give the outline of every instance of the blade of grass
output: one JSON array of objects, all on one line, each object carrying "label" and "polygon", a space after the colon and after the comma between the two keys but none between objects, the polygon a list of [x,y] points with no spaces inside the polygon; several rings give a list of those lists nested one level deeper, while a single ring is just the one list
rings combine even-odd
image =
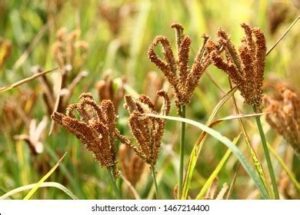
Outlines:
[{"label": "blade of grass", "polygon": [[[170,162],[169,158],[166,158],[163,166],[159,166],[161,167],[157,170],[156,169],[156,174],[155,176],[157,184],[160,184],[163,179],[163,177],[170,164],[171,160]],[[150,181],[151,187],[147,196],[146,199],[154,199],[155,195],[155,189],[156,189],[152,179]]]},{"label": "blade of grass", "polygon": [[217,82],[213,76],[212,76],[207,70],[204,74],[208,77],[211,82],[215,85],[218,90],[225,94],[226,93],[222,88]]},{"label": "blade of grass", "polygon": [[33,75],[27,78],[23,79],[8,86],[2,87],[0,89],[0,93],[2,93],[10,90],[20,86],[20,85],[24,84],[41,76],[54,71],[58,69],[56,68],[49,70],[39,73]]},{"label": "blade of grass", "polygon": [[[218,119],[214,121],[210,124],[209,125],[210,129],[211,128],[219,123],[230,120],[240,119],[244,118],[248,118],[258,116],[263,115],[263,113],[259,113],[257,114],[249,114],[245,115],[231,116],[226,117]],[[182,198],[187,198],[188,190],[190,189],[186,189],[185,192],[185,196],[182,196]],[[191,181],[192,175],[192,174],[191,174],[189,178]],[[202,195],[201,195],[203,198],[205,193]],[[204,141],[206,139],[202,139],[204,143]],[[203,145],[202,143],[201,146]],[[194,171],[191,172],[193,173]],[[189,183],[190,185],[190,182]]]},{"label": "blade of grass", "polygon": [[138,193],[137,191],[130,182],[130,181],[127,180],[126,177],[123,176],[121,172],[120,175],[120,176],[125,183],[128,187],[129,189],[132,193],[135,199],[139,199],[137,200],[141,199],[141,198]]},{"label": "blade of grass", "polygon": [[297,22],[299,21],[300,17],[300,16],[296,17],[295,19],[288,28],[285,32],[275,43],[266,53],[266,56],[268,56],[275,47],[281,42],[290,31]]},{"label": "blade of grass", "polygon": [[[202,132],[195,144],[190,155],[190,157],[187,169],[183,186],[183,190],[182,194],[181,199],[186,199],[188,194],[188,190],[189,190],[196,163],[200,154],[202,147],[208,133]],[[218,112],[228,99],[230,99],[231,95],[233,95],[237,88],[233,88],[226,94],[223,97],[218,103],[213,110],[208,119],[207,124],[208,125],[212,122]]]},{"label": "blade of grass", "polygon": [[[214,170],[206,181],[202,188],[196,197],[197,201],[199,199],[203,199],[203,198],[215,179],[226,163],[228,159],[231,155],[231,153],[232,153],[230,149],[227,149],[226,153],[224,155]],[[241,134],[240,134],[233,140],[233,144],[235,144],[236,145],[239,140],[241,136]]]},{"label": "blade of grass", "polygon": [[238,170],[240,166],[240,165],[239,163],[236,169],[235,167],[234,175],[230,184],[229,187],[228,191],[226,195],[226,199],[229,199],[231,195],[235,182],[236,182]]},{"label": "blade of grass", "polygon": [[[62,83],[63,85],[63,73],[61,72],[59,80],[57,96],[56,97],[53,111],[51,112],[53,113],[57,111],[59,106],[59,104],[63,95],[64,95],[64,93],[62,87],[63,89]],[[50,136],[52,133],[54,129],[55,124],[53,119],[51,119],[50,127],[49,130],[48,135]]]},{"label": "blade of grass", "polygon": [[[264,171],[261,162],[260,162],[256,153],[251,143],[249,136],[247,132],[242,118],[240,118],[239,121],[242,130],[245,137],[246,143],[252,159],[252,161],[258,174],[262,180],[268,190],[269,193],[271,193],[271,188],[266,182],[265,172]],[[235,112],[238,114],[240,114],[240,112],[236,102],[235,96],[233,95],[232,94],[233,105],[234,103]],[[229,84],[232,89],[233,87],[230,78],[228,78]]]},{"label": "blade of grass", "polygon": [[215,200],[223,200],[225,196],[225,195],[228,191],[229,188],[227,183],[226,183],[224,184],[223,184],[222,188],[216,197]]},{"label": "blade of grass", "polygon": [[[83,191],[80,189],[82,188],[77,186],[78,182],[78,180],[75,176],[71,174],[70,170],[66,165],[65,163],[61,163],[58,168],[59,168],[63,176],[66,177],[72,188],[77,195],[79,195],[80,198],[87,198],[87,197]],[[50,156],[51,160],[55,161],[59,159],[59,158],[53,149],[46,144],[45,147],[45,149],[48,155]]]},{"label": "blade of grass", "polygon": [[164,116],[152,114],[146,114],[149,116],[173,121],[182,122],[192,125],[207,133],[213,137],[218,140],[231,150],[232,152],[237,158],[238,159],[245,170],[252,179],[259,190],[262,198],[266,199],[269,198],[268,192],[267,191],[261,179],[257,174],[256,172],[247,160],[246,158],[240,150],[240,149],[235,146],[233,142],[223,135],[217,131],[199,122],[194,121],[186,118],[175,117],[171,116]]},{"label": "blade of grass", "polygon": [[29,200],[39,188],[41,184],[45,182],[52,174],[57,168],[61,162],[64,158],[67,153],[65,153],[58,161],[49,171],[47,174],[42,177],[38,183],[36,183],[36,187],[35,185],[24,198],[24,200]]},{"label": "blade of grass", "polygon": [[255,113],[253,114],[245,114],[233,115],[222,118],[215,120],[209,124],[211,125],[209,126],[212,126],[221,122],[226,121],[240,119],[248,118],[264,115],[264,113]]},{"label": "blade of grass", "polygon": [[[39,188],[48,188],[48,187],[52,188],[56,188],[62,191],[72,199],[78,199],[70,190],[61,184],[60,184],[56,182],[44,182],[39,185]],[[0,195],[0,200],[8,199],[10,197],[16,194],[24,191],[31,190],[39,184],[37,183],[33,183],[35,184],[31,184],[19,187],[12,190],[8,192],[1,196]]]},{"label": "blade of grass", "polygon": [[289,169],[286,165],[284,161],[281,158],[271,146],[269,143],[267,143],[268,147],[268,148],[273,155],[278,161],[279,163],[285,171],[297,190],[300,191],[300,184],[297,180],[294,174]]}]

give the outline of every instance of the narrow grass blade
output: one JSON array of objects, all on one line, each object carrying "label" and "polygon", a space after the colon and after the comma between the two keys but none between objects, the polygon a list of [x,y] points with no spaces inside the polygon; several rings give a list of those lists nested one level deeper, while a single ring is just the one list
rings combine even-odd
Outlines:
[{"label": "narrow grass blade", "polygon": [[[70,170],[66,165],[65,163],[60,163],[59,168],[63,176],[66,177],[75,193],[80,196],[78,197],[81,198],[86,198],[88,197],[84,195],[86,194],[82,191],[81,187],[77,186],[78,182],[76,180],[78,179],[71,174]],[[46,144],[45,147],[45,149],[47,153],[50,157],[52,161],[55,161],[59,159],[59,158],[53,149]]]},{"label": "narrow grass blade", "polygon": [[225,94],[227,92],[222,89],[222,88],[217,82],[211,74],[207,71],[204,73],[209,79],[217,88],[219,90],[223,93]]},{"label": "narrow grass blade", "polygon": [[[62,83],[63,77],[62,72],[58,81],[59,81],[58,87],[59,85],[59,90],[58,90],[54,105],[54,107],[52,113],[52,114],[58,110],[56,109],[58,109],[61,98],[62,94],[63,96],[62,89],[63,88]],[[52,133],[54,129],[54,125],[55,125],[54,121],[51,117],[51,121],[49,130],[48,135],[50,136]]]},{"label": "narrow grass blade", "polygon": [[[243,134],[245,138],[246,145],[250,153],[252,161],[254,165],[256,171],[261,179],[265,185],[265,186],[268,191],[268,193],[271,193],[271,187],[269,186],[267,186],[265,174],[264,170],[260,161],[259,160],[257,155],[252,145],[248,134],[246,129],[242,118],[240,118],[239,121]],[[234,103],[235,112],[240,115],[240,111],[237,105],[237,103],[234,95],[232,95],[233,105]],[[230,79],[231,78],[228,78],[229,84],[232,89],[232,83]]]},{"label": "narrow grass blade", "polygon": [[208,122],[209,123],[211,123],[215,117],[218,112],[221,108],[231,97],[236,91],[237,89],[237,87],[235,87],[233,88],[224,95],[223,97],[218,103],[213,110],[209,117]]},{"label": "narrow grass blade", "polygon": [[240,119],[246,118],[250,118],[252,117],[264,115],[264,113],[257,113],[253,114],[247,114],[233,115],[218,119],[214,121],[209,125],[212,126],[221,122],[226,121]]},{"label": "narrow grass blade", "polygon": [[57,168],[61,162],[64,158],[66,154],[66,152],[59,160],[50,170],[46,175],[42,177],[38,183],[35,184],[37,185],[33,187],[30,191],[24,198],[24,200],[29,200],[33,195],[39,188],[41,184],[47,180]]},{"label": "narrow grass blade", "polygon": [[[72,199],[78,199],[70,190],[61,184],[60,184],[56,182],[44,182],[39,185],[40,188],[48,188],[48,187],[52,188],[56,188],[62,191],[68,196]],[[31,184],[19,187],[12,190],[8,192],[1,196],[0,195],[0,200],[4,200],[7,199],[16,194],[25,191],[30,190],[37,186],[39,184],[37,183],[33,183],[35,184]]]},{"label": "narrow grass blade", "polygon": [[226,184],[228,183],[225,183],[220,191],[216,197],[215,200],[223,200],[229,188],[230,187]]},{"label": "narrow grass blade", "polygon": [[29,77],[14,83],[8,86],[2,87],[0,89],[0,93],[2,93],[10,90],[20,86],[21,85],[26,83],[37,78],[46,74],[54,71],[58,69],[56,68],[49,70],[39,73],[33,75]]},{"label": "narrow grass blade", "polygon": [[234,174],[234,175],[229,186],[229,187],[228,191],[226,195],[226,199],[229,199],[231,195],[233,188],[237,178],[238,169],[240,165],[239,163],[238,168],[235,169]]},{"label": "narrow grass blade", "polygon": [[277,160],[282,167],[285,171],[292,182],[298,191],[300,191],[300,183],[299,183],[294,175],[289,169],[286,165],[285,163],[272,147],[271,147],[269,143],[267,143],[268,147],[268,148],[272,154]]},{"label": "narrow grass blade", "polygon": [[[191,152],[185,177],[183,185],[183,190],[182,194],[181,199],[186,199],[187,197],[193,174],[198,158],[202,149],[202,147],[208,133],[202,132],[193,148],[192,152]],[[226,94],[223,97],[218,103],[215,107],[210,115],[210,116],[207,123],[208,127],[213,121],[213,120],[218,112],[228,99],[230,99],[232,95],[233,95],[237,88],[233,88]]]},{"label": "narrow grass blade", "polygon": [[202,130],[221,142],[222,143],[229,148],[232,152],[237,158],[248,174],[253,180],[255,184],[259,190],[262,198],[266,199],[270,198],[263,182],[256,172],[247,160],[246,158],[240,150],[240,149],[235,146],[234,143],[217,131],[201,123],[185,118],[176,117],[170,116],[164,116],[152,114],[148,114],[149,116],[159,118],[180,122],[184,122],[188,124],[192,125]]},{"label": "narrow grass blade", "polygon": [[[243,118],[254,117],[258,115],[263,115],[261,114],[247,114],[249,115],[244,115],[230,116],[226,117],[216,120],[209,125],[210,129],[211,128],[219,123],[223,122],[223,121],[239,119]],[[189,176],[189,182],[185,184],[189,185],[185,189],[184,197],[183,195],[182,198],[186,199],[187,197],[189,188],[188,188],[194,171],[194,167],[193,166],[193,170]],[[198,198],[203,198],[205,193],[208,190],[206,189],[201,197]],[[197,160],[193,161],[194,165],[195,165]],[[203,144],[201,144],[200,149],[202,149]],[[201,140],[204,142],[205,138]],[[240,135],[237,137],[240,138]],[[211,184],[213,181],[212,179]],[[209,187],[211,185],[210,183]],[[200,195],[199,193],[198,195]],[[223,159],[222,160],[223,162]]]},{"label": "narrow grass blade", "polygon": [[298,15],[288,28],[285,32],[276,42],[267,52],[266,55],[267,57],[272,51],[285,37],[290,31],[294,26],[300,19],[300,15],[299,17]]},{"label": "narrow grass blade", "polygon": [[134,198],[140,200],[138,199],[142,199],[141,198],[138,193],[136,189],[134,188],[130,182],[130,181],[127,180],[126,177],[124,177],[120,172],[120,176],[127,186],[132,194],[133,194]]},{"label": "narrow grass blade", "polygon": [[[232,153],[230,149],[227,149],[226,153],[224,155],[214,170],[206,181],[202,188],[198,194],[196,198],[197,199],[203,199],[207,191],[212,184],[213,182],[216,178],[219,173],[226,163],[231,154]],[[233,140],[233,144],[237,144],[241,136],[241,134],[240,134]]]}]

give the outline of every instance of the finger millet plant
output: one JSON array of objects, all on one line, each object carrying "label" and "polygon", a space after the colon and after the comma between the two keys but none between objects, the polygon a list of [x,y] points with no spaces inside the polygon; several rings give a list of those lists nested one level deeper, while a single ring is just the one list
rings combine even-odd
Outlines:
[{"label": "finger millet plant", "polygon": [[[224,7],[222,1],[212,1],[211,6],[219,9],[218,14],[205,3],[172,2],[170,9],[175,15],[167,13],[165,2],[159,4],[145,0],[119,3],[103,2],[90,2],[94,7],[78,2],[46,1],[44,8],[38,4],[41,16],[31,7],[27,8],[31,25],[26,25],[20,13],[12,9],[18,6],[13,2],[0,3],[0,11],[11,19],[0,21],[0,28],[6,29],[6,33],[0,32],[0,110],[0,167],[3,171],[0,181],[0,199],[15,198],[70,198],[201,199],[290,199],[300,198],[300,99],[295,78],[280,80],[284,75],[278,70],[299,69],[300,65],[292,58],[281,60],[286,53],[300,51],[300,47],[291,45],[297,36],[292,30],[300,16],[293,21],[279,12],[274,13],[279,4],[268,5],[273,11],[268,20],[261,18],[267,9],[259,11],[259,20],[246,18],[233,22],[215,18]],[[286,6],[283,10],[295,17],[295,8]],[[75,9],[77,18],[70,21],[68,16]],[[179,13],[191,15],[189,19],[180,19]],[[230,3],[229,8],[242,3]],[[182,24],[175,23],[171,20],[181,20]],[[253,27],[245,21],[261,27]],[[170,36],[174,30],[175,38]],[[207,19],[199,16],[203,13]],[[216,26],[223,26],[218,31]],[[164,15],[168,18],[162,22]]]}]

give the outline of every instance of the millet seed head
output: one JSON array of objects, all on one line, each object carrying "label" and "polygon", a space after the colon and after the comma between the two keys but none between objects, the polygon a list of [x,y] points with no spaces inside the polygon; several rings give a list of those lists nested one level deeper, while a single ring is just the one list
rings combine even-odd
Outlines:
[{"label": "millet seed head", "polygon": [[[164,132],[165,120],[152,117],[146,115],[149,114],[158,114],[152,101],[146,96],[141,96],[137,99],[135,99],[130,96],[126,96],[125,99],[126,102],[125,107],[130,112],[129,123],[130,129],[138,144],[136,145],[128,142],[127,145],[134,149],[139,156],[147,163],[154,166],[157,160],[159,152],[162,137]],[[164,103],[160,111],[161,114],[165,115],[169,113],[170,107],[170,102],[166,92],[162,91],[158,91],[158,96],[163,98]]]},{"label": "millet seed head", "polygon": [[[218,31],[218,41],[214,42],[210,40],[207,44],[214,50],[210,52],[210,57],[214,65],[228,74],[233,83],[236,84],[241,94],[244,98],[246,103],[253,106],[258,110],[261,108],[262,100],[262,90],[264,70],[266,50],[266,41],[263,33],[257,28],[253,28],[246,24],[241,25],[244,30],[245,36],[242,40],[242,43],[238,50],[235,47],[231,42],[229,37],[225,31],[221,30]],[[223,57],[222,52],[225,52]]]},{"label": "millet seed head", "polygon": [[[57,123],[61,125],[74,135],[85,145],[87,149],[93,153],[102,166],[109,168],[113,168],[115,175],[117,175],[116,166],[116,153],[114,143],[115,139],[119,139],[123,143],[128,141],[126,137],[122,136],[119,132],[116,127],[116,115],[112,101],[106,100],[101,101],[100,105],[97,104],[90,93],[84,93],[80,95],[80,99],[78,103],[72,104],[67,107],[66,115],[55,111],[51,118]],[[79,113],[80,118],[78,120],[75,116],[75,111]]]},{"label": "millet seed head", "polygon": [[[194,90],[196,87],[201,76],[210,63],[209,51],[205,45],[207,41],[207,37],[204,37],[204,41],[203,45],[198,52],[194,60],[193,64],[190,69],[188,64],[190,57],[189,55],[191,43],[191,38],[183,34],[183,27],[179,24],[172,24],[171,28],[172,27],[175,31],[176,40],[177,46],[177,59],[175,59],[174,54],[169,41],[167,37],[161,36],[157,36],[154,40],[150,46],[148,50],[148,58],[162,71],[166,78],[173,88],[175,92],[176,100],[176,104],[178,107],[185,104],[189,103]],[[160,58],[155,51],[155,48],[159,45],[161,45],[163,52],[163,58]]]}]

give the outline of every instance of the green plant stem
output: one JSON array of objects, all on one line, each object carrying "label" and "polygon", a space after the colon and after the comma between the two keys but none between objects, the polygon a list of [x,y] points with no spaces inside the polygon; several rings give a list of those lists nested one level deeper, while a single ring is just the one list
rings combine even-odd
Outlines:
[{"label": "green plant stem", "polygon": [[[186,124],[187,123],[183,122],[181,124],[181,130],[180,147],[180,158],[179,175],[179,187],[178,198],[181,198],[182,194],[183,187],[183,183],[184,167],[184,158],[185,140],[185,130]],[[185,118],[186,114],[185,105],[181,105],[179,108],[179,113],[180,117]]]},{"label": "green plant stem", "polygon": [[[270,176],[273,189],[275,199],[279,199],[279,194],[277,185],[275,175],[273,166],[271,160],[269,150],[267,144],[266,139],[262,126],[260,116],[255,116],[257,125],[260,135],[263,148],[267,164]],[[257,108],[255,107],[253,107],[254,110],[257,114]]]},{"label": "green plant stem", "polygon": [[114,170],[112,167],[108,169],[111,181],[112,181],[113,190],[114,190],[116,197],[117,198],[121,199],[121,193],[119,188],[118,187],[116,179],[114,174]]},{"label": "green plant stem", "polygon": [[150,169],[151,167],[152,178],[153,176],[153,182],[155,186],[155,197],[157,200],[158,196],[158,187],[157,183],[155,170],[155,166],[151,165]]}]

